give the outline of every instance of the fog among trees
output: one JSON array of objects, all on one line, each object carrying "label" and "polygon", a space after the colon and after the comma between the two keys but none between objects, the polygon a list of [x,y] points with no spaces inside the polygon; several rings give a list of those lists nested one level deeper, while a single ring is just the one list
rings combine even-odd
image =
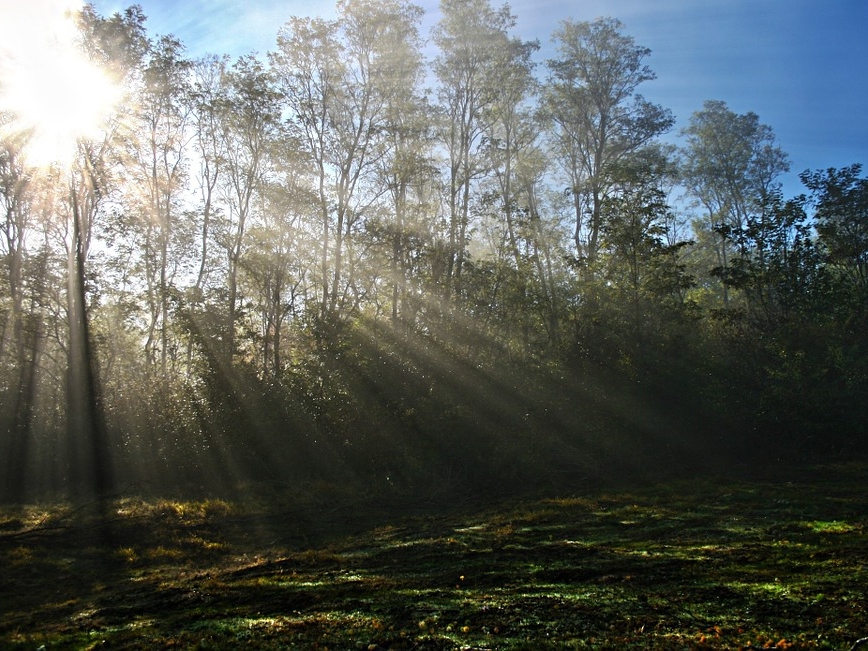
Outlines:
[{"label": "fog among trees", "polygon": [[429,34],[421,32],[423,9],[403,0],[340,0],[335,19],[292,17],[275,29],[276,49],[260,56],[189,58],[177,38],[149,34],[140,7],[103,17],[87,6],[78,18],[81,50],[124,94],[99,136],[78,137],[72,161],[37,164],[31,150],[36,132],[11,111],[0,113],[0,254],[0,473],[5,501],[129,491],[199,494],[270,485],[429,494],[448,491],[529,489],[696,472],[733,465],[764,469],[805,460],[850,458],[868,451],[868,183],[860,166],[803,171],[803,195],[784,197],[779,180],[789,159],[760,115],[731,111],[724,98],[709,98],[676,133],[673,113],[641,96],[655,81],[652,56],[618,20],[567,21],[553,27],[554,59],[541,59],[538,42],[520,40],[511,9],[481,0],[442,0],[442,17]]}]

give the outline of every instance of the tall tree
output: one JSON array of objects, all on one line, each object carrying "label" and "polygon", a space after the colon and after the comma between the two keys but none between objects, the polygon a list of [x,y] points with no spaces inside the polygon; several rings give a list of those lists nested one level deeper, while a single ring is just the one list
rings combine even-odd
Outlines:
[{"label": "tall tree", "polygon": [[79,160],[67,183],[67,193],[62,199],[67,219],[66,226],[67,254],[67,307],[69,331],[67,374],[67,394],[69,439],[71,454],[71,473],[74,489],[104,495],[113,487],[114,480],[99,370],[99,362],[93,340],[90,311],[88,303],[87,263],[96,230],[96,223],[102,213],[110,179],[104,156],[108,142],[98,143],[83,143],[79,148]]},{"label": "tall tree", "polygon": [[189,147],[190,98],[188,78],[191,64],[182,58],[182,45],[173,37],[164,37],[149,46],[142,73],[141,86],[135,106],[136,127],[132,129],[136,139],[130,142],[129,176],[131,195],[137,205],[132,212],[138,216],[138,223],[134,225],[137,250],[142,260],[148,317],[147,331],[144,345],[146,358],[166,375],[170,347],[169,336],[170,287],[178,266],[185,260],[183,238],[186,229],[180,228],[178,222],[183,210],[181,202],[185,189]]},{"label": "tall tree", "polygon": [[432,167],[430,109],[420,88],[424,73],[424,63],[418,26],[422,13],[421,8],[411,5],[406,7],[406,19],[394,21],[381,35],[383,59],[376,73],[377,90],[384,98],[384,138],[382,144],[384,154],[378,161],[380,183],[387,189],[382,230],[389,247],[389,273],[391,285],[391,319],[394,326],[401,320],[406,324],[409,315],[407,290],[413,239],[423,230],[419,221],[420,203],[419,194],[432,176]]},{"label": "tall tree", "polygon": [[[338,3],[339,18],[335,21],[294,18],[281,30],[278,39],[279,50],[271,59],[281,77],[286,103],[307,147],[311,153],[316,169],[322,227],[320,262],[322,291],[320,317],[333,318],[354,287],[353,233],[359,229],[366,210],[385,190],[376,181],[376,166],[388,150],[389,112],[390,102],[396,102],[406,86],[415,86],[413,59],[417,45],[413,41],[422,12],[404,0],[377,3],[370,0],[349,0]],[[402,53],[411,58],[400,59]]]},{"label": "tall tree", "polygon": [[[419,109],[418,86],[421,74],[421,44],[418,33],[423,10],[407,0],[374,1],[368,0],[344,0],[338,3],[346,52],[349,57],[349,88],[356,88],[348,97],[353,98],[339,113],[345,129],[350,125],[360,136],[344,142],[350,145],[348,151],[356,151],[358,179],[351,184],[339,185],[341,195],[348,191],[355,195],[355,204],[347,215],[344,236],[347,246],[347,286],[353,295],[353,307],[359,306],[371,281],[360,277],[354,272],[361,262],[359,255],[364,247],[357,247],[355,238],[366,224],[368,215],[390,190],[379,173],[383,160],[391,155],[396,142],[392,138],[405,118],[410,120]],[[338,276],[340,258],[336,258],[336,280]],[[332,293],[336,291],[338,283],[332,282]]]},{"label": "tall tree", "polygon": [[193,108],[191,116],[192,128],[192,139],[198,163],[195,175],[195,188],[199,202],[196,213],[199,230],[199,266],[193,290],[194,300],[198,301],[208,280],[208,272],[212,262],[210,248],[212,225],[215,214],[219,209],[217,195],[218,182],[221,178],[224,157],[222,152],[223,130],[220,123],[221,109],[223,105],[224,86],[223,82],[228,64],[228,57],[209,56],[195,62],[192,71],[191,91]]},{"label": "tall tree", "polygon": [[250,231],[251,246],[243,265],[245,281],[252,287],[250,294],[258,311],[258,357],[264,374],[279,377],[284,367],[285,326],[290,317],[303,318],[306,297],[305,290],[315,258],[312,254],[318,239],[305,222],[310,214],[316,212],[316,197],[310,186],[310,160],[293,139],[286,138],[277,148],[273,174],[260,193],[261,215]]},{"label": "tall tree", "polygon": [[32,444],[32,426],[34,418],[37,369],[40,360],[43,323],[38,307],[44,300],[44,272],[28,279],[28,269],[33,259],[41,259],[43,268],[48,254],[34,256],[29,249],[38,238],[39,196],[32,181],[32,173],[26,169],[20,151],[19,139],[10,137],[0,142],[0,208],[2,212],[0,247],[3,263],[4,289],[2,293],[4,321],[0,338],[0,363],[12,373],[4,388],[10,399],[8,418],[0,444],[5,459],[4,472],[5,481],[0,486],[0,497],[16,501],[23,499],[29,450]]},{"label": "tall tree", "polygon": [[813,228],[805,211],[806,198],[801,196],[785,202],[779,192],[775,191],[769,195],[758,213],[749,215],[743,228],[728,230],[728,237],[739,254],[730,260],[730,264],[715,271],[726,285],[743,291],[746,299],[746,310],[758,330],[767,333],[792,327],[798,315],[816,315],[828,310],[832,302],[829,295],[828,279],[821,255],[821,249],[812,232]]},{"label": "tall tree", "polygon": [[331,249],[333,200],[332,173],[333,158],[337,154],[332,149],[332,108],[340,91],[341,78],[344,74],[337,34],[338,26],[335,21],[293,17],[278,32],[278,51],[270,55],[272,65],[278,76],[283,98],[294,124],[298,129],[305,146],[310,153],[315,170],[320,224],[319,252],[320,317],[326,317],[329,310],[330,297],[329,258]]},{"label": "tall tree", "polygon": [[520,183],[520,194],[525,205],[526,233],[528,256],[535,269],[534,279],[536,287],[532,295],[537,298],[532,302],[540,311],[540,319],[546,332],[547,344],[555,349],[560,343],[564,301],[568,293],[564,292],[566,273],[564,262],[568,257],[563,244],[564,237],[561,226],[561,216],[552,199],[563,200],[561,193],[555,193],[544,185],[544,178],[549,166],[542,150],[537,149],[536,155],[523,157],[517,176]]},{"label": "tall tree", "polygon": [[23,273],[27,255],[26,243],[31,220],[31,203],[34,199],[32,189],[28,187],[30,183],[30,176],[25,167],[17,145],[10,139],[6,139],[0,145],[0,209],[2,209],[2,220],[0,224],[4,261],[4,269],[9,299],[9,305],[3,329],[3,335],[0,339],[0,355],[4,352],[10,340],[14,349],[14,358],[19,365],[23,359],[24,351],[24,294]]},{"label": "tall tree", "polygon": [[523,42],[517,39],[510,39],[500,51],[501,58],[495,70],[494,97],[488,121],[488,139],[489,155],[498,187],[500,208],[503,214],[510,252],[517,270],[521,267],[521,257],[517,219],[520,209],[518,198],[520,184],[515,177],[521,168],[521,156],[534,156],[539,128],[530,111],[530,102],[536,90],[536,83],[533,77],[533,63],[531,56],[540,47],[537,42]]},{"label": "tall tree", "polygon": [[241,261],[246,249],[246,235],[255,211],[257,197],[264,188],[273,160],[273,148],[279,137],[281,125],[280,98],[271,72],[252,55],[240,58],[225,74],[224,81],[227,93],[222,99],[219,116],[223,141],[222,146],[223,174],[220,192],[225,212],[220,218],[215,236],[219,245],[226,252],[227,270],[227,309],[224,333],[224,362],[230,362],[236,351],[236,322],[238,314],[238,275]]},{"label": "tall tree", "polygon": [[817,233],[826,252],[829,262],[852,289],[857,302],[868,313],[865,307],[868,303],[868,178],[860,178],[861,165],[855,164],[845,168],[803,173],[799,177],[811,192],[816,208],[815,216]]},{"label": "tall tree", "polygon": [[[682,150],[682,179],[689,192],[707,212],[705,227],[713,236],[718,268],[729,267],[729,257],[733,254],[727,248],[732,240],[729,236],[730,231],[739,231],[744,228],[749,217],[758,215],[779,184],[776,179],[790,168],[786,155],[777,143],[771,127],[761,123],[756,113],[737,114],[729,109],[725,102],[708,100],[704,104],[703,109],[694,113],[688,126],[682,131],[687,143]],[[723,303],[728,305],[729,293],[725,283],[723,289]]]},{"label": "tall tree", "polygon": [[[59,198],[63,211],[67,257],[67,278],[68,356],[66,386],[68,407],[67,414],[73,483],[73,488],[103,496],[112,489],[115,481],[97,353],[92,334],[91,306],[88,299],[94,289],[86,269],[98,231],[97,223],[106,216],[107,203],[115,184],[117,171],[114,167],[119,126],[115,121],[106,126],[101,138],[82,139],[77,143],[76,154],[66,181],[60,184],[64,192]],[[147,44],[144,15],[137,6],[103,19],[88,4],[80,14],[79,23],[85,52],[93,64],[112,77],[119,87],[128,86],[131,78],[140,67]]]},{"label": "tall tree", "polygon": [[575,218],[574,238],[578,256],[593,261],[597,253],[603,220],[602,206],[613,186],[612,170],[627,157],[633,155],[669,129],[674,122],[671,112],[645,99],[635,91],[642,83],[655,79],[655,74],[644,62],[650,53],[650,49],[636,45],[634,39],[624,34],[622,22],[612,18],[600,18],[593,22],[563,21],[553,36],[560,58],[547,61],[550,77],[545,93],[545,113],[551,121],[551,138],[554,155],[564,171],[573,198]]},{"label": "tall tree", "polygon": [[[596,264],[600,267],[595,290],[607,312],[603,321],[608,332],[598,334],[619,346],[617,363],[624,365],[630,373],[652,373],[662,369],[661,358],[666,347],[671,355],[675,346],[663,346],[667,338],[677,335],[679,322],[684,313],[682,301],[685,289],[692,286],[693,280],[679,260],[678,252],[687,242],[670,243],[667,239],[668,226],[672,218],[665,193],[653,184],[640,184],[619,195],[607,198],[603,205],[604,220],[601,235],[601,248]],[[588,348],[599,343],[599,339],[585,343]]]},{"label": "tall tree", "polygon": [[448,193],[446,201],[449,215],[447,256],[445,274],[445,294],[448,299],[459,286],[466,257],[474,183],[491,167],[482,145],[492,117],[489,111],[497,99],[498,82],[503,72],[503,65],[514,64],[516,59],[503,55],[512,45],[507,33],[516,23],[507,4],[496,10],[487,0],[441,0],[442,19],[434,28],[433,39],[441,51],[433,64],[439,83],[438,97],[442,114],[441,135],[448,157]]},{"label": "tall tree", "polygon": [[821,318],[833,313],[836,318],[838,341],[830,344],[819,364],[834,363],[834,372],[826,373],[827,385],[831,389],[824,397],[839,410],[834,422],[846,424],[841,428],[846,437],[848,428],[851,436],[841,439],[844,445],[855,447],[862,445],[868,411],[864,397],[868,391],[868,178],[861,176],[863,166],[855,164],[844,168],[804,173],[799,176],[811,192],[810,198],[814,207],[814,222],[821,250],[832,281],[834,301],[823,312]]}]

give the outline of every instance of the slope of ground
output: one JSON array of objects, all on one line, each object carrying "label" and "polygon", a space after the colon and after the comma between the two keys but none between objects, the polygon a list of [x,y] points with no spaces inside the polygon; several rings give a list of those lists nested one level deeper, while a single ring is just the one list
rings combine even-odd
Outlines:
[{"label": "slope of ground", "polygon": [[315,501],[272,497],[241,502],[120,499],[96,513],[92,508],[57,505],[0,511],[0,647],[8,649],[153,649],[157,648],[376,649],[767,648],[849,649],[868,634],[868,488],[863,465],[822,469],[783,479],[681,482],[620,492],[592,493],[493,506],[469,503],[449,507],[395,501]]}]

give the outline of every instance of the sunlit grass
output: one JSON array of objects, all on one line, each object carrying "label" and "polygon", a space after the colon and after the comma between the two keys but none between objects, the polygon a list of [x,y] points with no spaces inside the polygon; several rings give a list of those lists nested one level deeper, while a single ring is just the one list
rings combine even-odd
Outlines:
[{"label": "sunlit grass", "polygon": [[[732,648],[770,643],[783,648],[846,648],[868,625],[862,592],[867,558],[862,539],[868,495],[849,484],[794,490],[775,484],[753,493],[738,485],[696,484],[693,495],[664,486],[619,494],[553,499],[443,516],[392,517],[358,532],[336,525],[342,516],[314,510],[308,527],[332,532],[320,545],[268,545],[248,536],[254,516],[279,529],[286,521],[261,503],[212,500],[122,500],[112,506],[114,532],[106,554],[97,536],[89,545],[55,548],[47,533],[0,547],[0,560],[14,581],[36,586],[31,569],[39,567],[51,596],[37,588],[13,611],[0,612],[0,646],[35,648],[42,644],[84,648],[97,643],[136,649],[167,647],[267,648],[490,649],[651,648]],[[89,521],[82,515],[73,524],[91,532]],[[62,540],[74,530],[51,534]]]},{"label": "sunlit grass", "polygon": [[819,533],[850,533],[863,531],[863,526],[852,523],[841,521],[812,521],[805,524],[812,530]]},{"label": "sunlit grass", "polygon": [[139,560],[139,555],[136,550],[132,547],[126,547],[116,550],[117,557],[126,563],[134,563]]},{"label": "sunlit grass", "polygon": [[212,500],[194,501],[161,500],[153,507],[156,512],[177,517],[181,519],[197,521],[203,521],[209,518],[221,518],[230,516],[236,508],[225,500],[211,499]]},{"label": "sunlit grass", "polygon": [[160,545],[158,546],[144,551],[144,558],[154,561],[165,560],[180,560],[186,555],[179,549],[174,549]]}]

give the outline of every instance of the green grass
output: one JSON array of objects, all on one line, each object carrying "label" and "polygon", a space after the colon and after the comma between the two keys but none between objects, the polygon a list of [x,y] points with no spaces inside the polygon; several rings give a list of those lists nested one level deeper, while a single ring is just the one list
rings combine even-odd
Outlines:
[{"label": "green grass", "polygon": [[0,649],[155,649],[462,649],[699,648],[726,649],[749,647],[848,649],[868,632],[868,493],[864,467],[828,468],[782,481],[690,481],[619,492],[595,493],[496,505],[433,506],[371,500],[297,504],[291,500],[221,501],[119,500],[100,516],[61,505],[0,511]]}]

